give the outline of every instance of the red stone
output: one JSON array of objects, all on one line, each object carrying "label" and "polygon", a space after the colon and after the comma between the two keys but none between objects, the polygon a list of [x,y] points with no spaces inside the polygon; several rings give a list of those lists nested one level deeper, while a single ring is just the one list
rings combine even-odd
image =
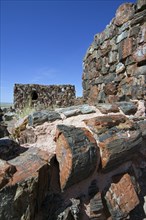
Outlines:
[{"label": "red stone", "polygon": [[116,182],[111,183],[111,185],[105,197],[109,208],[109,210],[111,213],[112,217],[114,217],[114,219],[125,219],[130,211],[134,209],[139,203],[139,200],[132,183],[131,178],[128,174],[124,174],[123,176],[119,176],[115,181]]},{"label": "red stone", "polygon": [[93,173],[97,167],[99,163],[100,158],[98,148],[96,142],[96,141],[92,135],[87,129],[83,128],[79,128],[72,126],[58,125],[57,127],[56,136],[56,140],[57,144],[56,149],[56,156],[59,163],[60,173],[60,181],[61,189],[63,190],[85,179]]},{"label": "red stone", "polygon": [[122,4],[117,10],[116,13],[115,24],[118,26],[120,26],[129,20],[133,16],[134,12],[133,4],[129,3],[124,3],[126,4]]},{"label": "red stone", "polygon": [[132,38],[125,38],[127,39],[123,40],[122,45],[122,51],[123,59],[124,59],[132,54],[132,45],[133,47],[132,42]]},{"label": "red stone", "polygon": [[15,166],[12,165],[5,161],[0,159],[0,189],[5,186],[8,182],[12,180],[13,175],[16,171],[16,170]]}]

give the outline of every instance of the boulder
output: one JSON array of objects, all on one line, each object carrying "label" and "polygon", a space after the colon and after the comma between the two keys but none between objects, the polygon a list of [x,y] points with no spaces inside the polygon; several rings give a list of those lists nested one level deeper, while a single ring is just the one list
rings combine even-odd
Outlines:
[{"label": "boulder", "polygon": [[84,120],[84,121],[87,125],[95,134],[95,138],[97,139],[99,148],[100,148],[101,157],[102,171],[106,172],[121,164],[125,161],[130,160],[132,159],[134,154],[140,149],[142,142],[142,135],[141,130],[140,130],[138,125],[131,120],[130,120],[123,115],[113,115],[109,116],[101,116],[90,119]]},{"label": "boulder", "polygon": [[[51,159],[51,155],[47,155],[47,153],[39,150],[36,148],[31,148],[19,156],[9,161],[8,168],[12,166],[16,168],[10,177],[9,175],[10,181],[6,183],[0,191],[0,219],[6,220],[9,219],[42,219],[43,213],[40,218],[40,213],[49,188],[49,167],[48,163]],[[9,174],[7,170],[5,171]]]},{"label": "boulder", "polygon": [[90,219],[92,220],[96,219],[97,220],[101,220],[99,219],[105,220],[107,219],[104,213],[104,208],[102,200],[101,193],[99,192],[97,193],[91,198],[90,203]]},{"label": "boulder", "polygon": [[116,103],[123,112],[125,115],[130,115],[131,113],[131,115],[135,114],[137,110],[137,106],[132,102],[127,102],[125,101],[121,102],[123,101],[119,102]]},{"label": "boulder", "polygon": [[59,163],[60,175],[60,181],[61,189],[63,190],[69,187],[74,184],[79,182],[85,179],[94,172],[97,167],[98,167],[99,161],[99,154],[97,145],[95,140],[92,135],[87,129],[74,127],[75,126],[58,125],[57,127],[56,138],[56,144],[57,142],[56,151],[56,156]]},{"label": "boulder", "polygon": [[58,119],[62,119],[61,118],[60,114],[54,111],[50,111],[45,110],[41,111],[35,112],[28,116],[28,125],[30,126],[34,126],[43,124],[45,122],[52,122]]},{"label": "boulder", "polygon": [[127,174],[126,174],[116,177],[113,178],[113,181],[110,186],[105,196],[106,201],[113,220],[127,219],[129,212],[135,208],[139,203],[139,199],[136,192],[134,187],[132,181],[131,177]]}]

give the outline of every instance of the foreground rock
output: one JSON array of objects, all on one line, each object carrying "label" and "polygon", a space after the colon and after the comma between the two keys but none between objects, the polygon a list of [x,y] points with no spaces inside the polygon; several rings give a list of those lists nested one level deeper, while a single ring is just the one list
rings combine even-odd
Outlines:
[{"label": "foreground rock", "polygon": [[134,153],[140,149],[142,142],[142,135],[141,131],[138,126],[123,115],[113,115],[109,116],[101,116],[87,120],[85,120],[85,122],[90,129],[96,134],[96,138],[98,141],[98,146],[99,146],[102,157],[101,159],[102,163],[102,168],[107,169],[114,167],[119,164],[123,163],[123,161],[130,160]]},{"label": "foreground rock", "polygon": [[30,115],[29,114],[28,121],[28,125],[30,126],[34,126],[43,124],[45,122],[52,122],[58,119],[61,119],[60,113],[59,115],[57,112],[53,111],[47,111],[43,110],[45,111],[35,112]]},{"label": "foreground rock", "polygon": [[126,174],[122,176],[115,177],[115,182],[111,183],[111,185],[105,196],[109,209],[110,213],[111,211],[112,218],[113,220],[117,220],[126,218],[131,210],[132,210],[139,204],[139,200],[131,179],[131,177],[127,174]]},{"label": "foreground rock", "polygon": [[99,154],[95,139],[94,139],[89,131],[85,129],[81,128],[71,127],[63,125],[58,125],[57,128],[56,139],[57,143],[56,152],[57,159],[59,163],[60,173],[60,179],[61,189],[63,190],[68,187],[82,180],[83,180],[93,173],[97,167],[99,163]]},{"label": "foreground rock", "polygon": [[[84,220],[95,219],[102,220],[110,218],[115,219],[123,219],[132,216],[133,220],[139,211],[143,217],[145,206],[144,200],[145,194],[144,187],[144,171],[146,167],[145,126],[145,120],[136,118],[134,121],[122,114],[111,114],[102,115],[98,109],[94,108],[97,113],[82,114],[50,122],[44,122],[42,125],[28,126],[28,118],[24,119],[16,125],[20,133],[19,141],[23,143],[23,147],[9,138],[2,138],[0,141],[0,159],[1,163],[0,174],[0,220],[15,219],[43,220],[78,219]],[[134,174],[131,177],[131,167]]]},{"label": "foreground rock", "polygon": [[0,122],[0,138],[2,138],[10,135],[9,134],[9,133],[7,129],[7,125],[3,122]]},{"label": "foreground rock", "polygon": [[52,157],[45,152],[41,151],[36,148],[30,148],[29,150],[17,157],[11,160],[7,163],[1,162],[2,166],[0,170],[0,175],[2,179],[1,181],[0,198],[0,219],[6,220],[11,219],[42,219],[42,213],[40,214],[42,207],[44,201],[48,191],[49,183],[49,167],[48,163]]},{"label": "foreground rock", "polygon": [[4,187],[5,185],[9,183],[9,180],[10,182],[12,178],[14,173],[16,172],[16,167],[3,160],[0,159],[0,189]]}]

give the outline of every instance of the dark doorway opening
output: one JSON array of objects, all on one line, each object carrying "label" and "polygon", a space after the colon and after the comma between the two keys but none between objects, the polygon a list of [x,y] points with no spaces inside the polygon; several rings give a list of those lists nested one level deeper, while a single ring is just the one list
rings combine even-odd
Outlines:
[{"label": "dark doorway opening", "polygon": [[32,100],[37,100],[38,99],[38,95],[36,91],[32,91],[31,98],[32,96]]}]

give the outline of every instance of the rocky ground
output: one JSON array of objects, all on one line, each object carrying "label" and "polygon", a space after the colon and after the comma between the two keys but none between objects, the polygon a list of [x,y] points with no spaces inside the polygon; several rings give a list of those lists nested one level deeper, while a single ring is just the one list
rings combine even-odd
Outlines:
[{"label": "rocky ground", "polygon": [[145,174],[146,168],[146,126],[145,107],[142,101],[134,101],[132,102],[124,102],[112,104],[99,104],[96,106],[82,105],[59,109],[52,111],[38,111],[31,114],[16,122],[12,118],[13,123],[7,123],[8,127],[6,125],[6,118],[1,110],[1,130],[4,131],[3,126],[5,126],[5,132],[1,132],[0,147],[0,220],[22,220],[26,219],[33,220],[63,220],[78,219],[84,220],[89,219],[112,220],[122,219],[141,220],[146,218],[146,178]]}]

